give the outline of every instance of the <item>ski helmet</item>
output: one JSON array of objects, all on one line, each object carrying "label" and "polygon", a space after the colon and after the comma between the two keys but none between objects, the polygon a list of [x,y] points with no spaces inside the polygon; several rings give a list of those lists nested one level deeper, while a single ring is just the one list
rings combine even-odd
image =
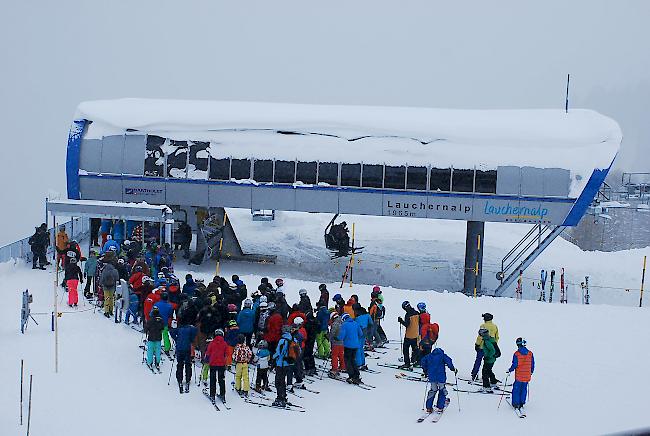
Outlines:
[{"label": "ski helmet", "polygon": [[516,345],[519,346],[526,346],[526,340],[520,337],[516,339]]},{"label": "ski helmet", "polygon": [[419,302],[417,305],[417,309],[421,312],[427,311],[426,310],[426,304],[423,302]]},{"label": "ski helmet", "polygon": [[299,290],[299,295],[302,296],[306,296],[308,292],[306,291],[308,290],[304,289],[305,288]]},{"label": "ski helmet", "polygon": [[381,290],[379,286],[378,285],[374,285],[373,290],[373,292],[381,293]]},{"label": "ski helmet", "polygon": [[141,265],[137,265],[134,269],[135,272],[142,272],[143,270],[142,266]]},{"label": "ski helmet", "polygon": [[407,308],[411,307],[410,302],[408,301],[404,301],[401,306],[402,308],[402,309],[406,310]]},{"label": "ski helmet", "polygon": [[237,326],[237,322],[235,320],[232,320],[228,321],[227,325],[228,327],[232,327]]},{"label": "ski helmet", "polygon": [[332,320],[340,316],[339,315],[336,311],[332,311],[334,312],[331,312],[330,316],[330,320]]},{"label": "ski helmet", "polygon": [[493,319],[493,315],[489,313],[485,313],[481,315],[483,316],[484,321],[489,321]]},{"label": "ski helmet", "polygon": [[261,302],[259,306],[260,308],[260,310],[267,310],[269,308],[267,303],[265,302]]},{"label": "ski helmet", "polygon": [[231,303],[227,305],[227,310],[230,312],[235,312],[237,309],[236,305]]},{"label": "ski helmet", "polygon": [[250,298],[246,298],[248,299],[244,300],[244,307],[251,307],[253,303],[253,302]]},{"label": "ski helmet", "polygon": [[326,284],[320,284],[319,287],[319,291],[322,291],[327,290]]},{"label": "ski helmet", "polygon": [[260,340],[257,345],[258,348],[262,348],[263,349],[268,347],[268,345],[267,341],[263,340]]},{"label": "ski helmet", "polygon": [[480,328],[478,332],[479,336],[485,336],[489,335],[489,331],[485,328]]},{"label": "ski helmet", "polygon": [[224,332],[223,329],[216,329],[214,333],[215,336],[224,336]]},{"label": "ski helmet", "polygon": [[268,301],[268,300],[267,296],[263,295],[261,295],[259,300],[261,305],[261,303],[267,303]]},{"label": "ski helmet", "polygon": [[270,302],[269,304],[268,302],[268,309],[271,310],[276,308],[276,306],[274,302]]},{"label": "ski helmet", "polygon": [[293,320],[293,324],[296,326],[302,325],[304,322],[303,318],[299,316]]},{"label": "ski helmet", "polygon": [[339,293],[335,294],[333,298],[331,299],[335,302],[339,302],[337,301],[342,300],[342,298],[341,294],[337,294]]},{"label": "ski helmet", "polygon": [[278,277],[275,281],[276,286],[281,287],[279,286],[283,286],[284,282],[283,283],[283,279],[279,278]]}]

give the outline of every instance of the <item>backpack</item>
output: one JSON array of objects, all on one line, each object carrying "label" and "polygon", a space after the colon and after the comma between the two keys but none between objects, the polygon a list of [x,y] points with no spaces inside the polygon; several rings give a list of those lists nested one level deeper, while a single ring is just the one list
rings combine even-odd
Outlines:
[{"label": "backpack", "polygon": [[499,347],[498,346],[498,345],[495,340],[493,343],[495,351],[495,359],[500,357],[501,356],[501,352]]},{"label": "backpack", "polygon": [[301,353],[301,348],[299,344],[294,340],[293,339],[288,343],[286,361],[290,363],[295,363],[296,361],[299,357]]}]

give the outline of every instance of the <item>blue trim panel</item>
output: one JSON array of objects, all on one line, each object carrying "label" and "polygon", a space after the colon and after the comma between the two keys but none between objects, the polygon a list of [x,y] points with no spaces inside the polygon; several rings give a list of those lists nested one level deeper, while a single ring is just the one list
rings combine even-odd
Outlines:
[{"label": "blue trim panel", "polygon": [[83,133],[87,123],[87,120],[84,119],[80,120],[74,120],[69,132],[68,142],[67,146],[66,165],[67,190],[68,198],[71,199],[80,199],[79,165],[80,161],[80,150]]},{"label": "blue trim panel", "polygon": [[584,215],[596,196],[600,187],[605,180],[614,161],[613,159],[609,167],[605,169],[595,169],[592,174],[585,187],[567,216],[562,226],[576,226]]},{"label": "blue trim panel", "polygon": [[113,179],[137,181],[162,182],[169,183],[194,184],[220,185],[229,186],[242,186],[271,189],[301,189],[331,191],[344,191],[359,192],[379,194],[402,195],[421,196],[467,198],[483,198],[508,200],[535,201],[551,203],[575,203],[576,199],[571,198],[549,197],[515,196],[498,195],[494,194],[459,193],[424,191],[406,191],[379,189],[345,187],[309,186],[274,184],[244,184],[232,182],[212,180],[180,179],[156,177],[144,177],[115,174],[85,174],[77,177],[99,179]]}]

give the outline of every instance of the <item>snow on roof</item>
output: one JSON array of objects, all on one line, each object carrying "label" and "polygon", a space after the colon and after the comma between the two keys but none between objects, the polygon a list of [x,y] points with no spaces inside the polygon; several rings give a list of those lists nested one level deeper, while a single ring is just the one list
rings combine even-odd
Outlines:
[{"label": "snow on roof", "polygon": [[124,133],[127,129],[174,139],[212,142],[210,150],[212,156],[244,157],[420,165],[462,168],[495,168],[500,165],[531,166],[542,168],[565,168],[580,176],[573,180],[587,179],[594,168],[608,168],[619,149],[623,133],[615,121],[592,110],[572,109],[568,114],[559,109],[523,110],[463,110],[396,107],[348,106],[271,103],[138,99],[86,101],[78,106],[75,119],[93,120],[86,134],[86,138],[98,138],[106,135]]}]

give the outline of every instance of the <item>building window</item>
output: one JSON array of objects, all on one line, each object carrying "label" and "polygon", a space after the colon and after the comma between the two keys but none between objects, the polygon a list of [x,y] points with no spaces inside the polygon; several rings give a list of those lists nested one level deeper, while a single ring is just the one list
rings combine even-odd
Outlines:
[{"label": "building window", "polygon": [[209,178],[213,180],[223,180],[225,181],[230,180],[230,159],[226,158],[216,159],[211,157],[210,161],[209,174]]},{"label": "building window", "polygon": [[317,180],[317,162],[314,161],[310,162],[297,162],[296,181],[306,184],[312,185],[316,184]]},{"label": "building window", "polygon": [[429,183],[431,191],[450,191],[451,183],[451,169],[444,169],[432,168],[430,172],[430,183]]},{"label": "building window", "polygon": [[170,151],[167,157],[167,175],[171,178],[187,178],[187,170],[188,144],[186,141],[182,141],[170,140]]},{"label": "building window", "polygon": [[475,188],[476,192],[483,193],[489,193],[496,194],[497,178],[497,170],[489,170],[485,171],[477,170],[475,177]]},{"label": "building window", "polygon": [[407,190],[418,190],[422,191],[426,190],[427,180],[427,167],[407,167]]},{"label": "building window", "polygon": [[237,180],[247,180],[251,178],[250,172],[251,168],[251,161],[248,159],[231,159],[231,178]]},{"label": "building window", "polygon": [[329,162],[320,162],[318,165],[318,183],[322,183],[327,184],[331,186],[338,186],[338,164]]},{"label": "building window", "polygon": [[452,178],[452,191],[457,192],[473,192],[474,170],[462,169],[453,169]]},{"label": "building window", "polygon": [[208,142],[191,142],[189,147],[188,170],[188,178],[193,179],[199,179],[206,180],[208,173],[208,167],[209,155],[208,150],[210,143]]},{"label": "building window", "polygon": [[282,184],[293,184],[295,181],[295,161],[276,160],[275,165],[274,182]]},{"label": "building window", "polygon": [[361,164],[341,164],[341,186],[360,187],[361,169]]},{"label": "building window", "polygon": [[374,164],[363,164],[362,183],[362,187],[378,188],[382,188],[383,178],[383,166]]},{"label": "building window", "polygon": [[153,135],[148,135],[147,137],[145,158],[144,173],[145,176],[154,177],[164,177],[164,161],[165,163],[164,154],[162,148],[165,142],[165,138]]},{"label": "building window", "polygon": [[273,182],[273,160],[255,160],[254,165],[253,178],[256,182],[260,182],[264,183],[269,182]]},{"label": "building window", "polygon": [[384,188],[395,189],[405,189],[405,184],[406,170],[405,166],[385,166]]}]

